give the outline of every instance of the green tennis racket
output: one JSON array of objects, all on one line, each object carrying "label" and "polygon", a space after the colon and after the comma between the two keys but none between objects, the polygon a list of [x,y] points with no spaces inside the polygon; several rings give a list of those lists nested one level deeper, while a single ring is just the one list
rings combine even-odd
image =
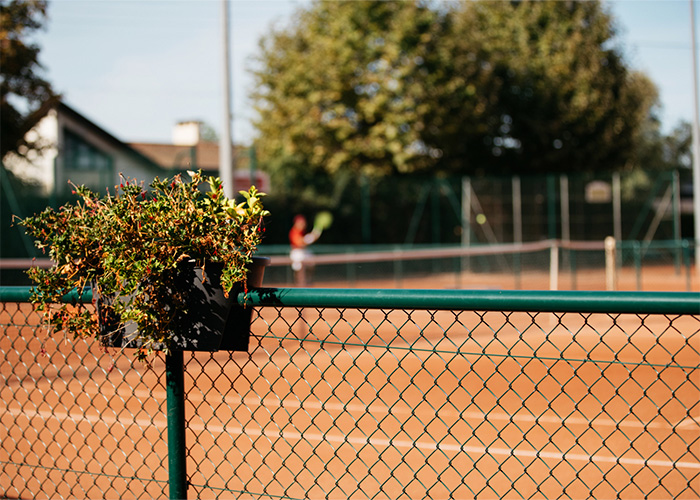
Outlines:
[{"label": "green tennis racket", "polygon": [[315,233],[316,232],[320,233],[327,229],[332,225],[333,219],[332,214],[328,211],[322,211],[315,216],[313,229]]}]

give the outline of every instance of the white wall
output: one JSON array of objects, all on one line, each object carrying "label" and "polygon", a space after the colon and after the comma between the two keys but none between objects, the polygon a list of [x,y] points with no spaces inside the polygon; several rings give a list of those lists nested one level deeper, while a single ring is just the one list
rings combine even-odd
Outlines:
[{"label": "white wall", "polygon": [[5,165],[14,175],[27,182],[37,183],[41,186],[42,194],[49,195],[53,190],[55,185],[54,164],[58,155],[59,130],[56,110],[50,110],[45,117],[40,120],[35,127],[28,132],[27,139],[31,141],[38,139],[38,144],[43,147],[40,151],[34,150],[26,152],[26,158],[13,154],[8,154],[3,161]]}]

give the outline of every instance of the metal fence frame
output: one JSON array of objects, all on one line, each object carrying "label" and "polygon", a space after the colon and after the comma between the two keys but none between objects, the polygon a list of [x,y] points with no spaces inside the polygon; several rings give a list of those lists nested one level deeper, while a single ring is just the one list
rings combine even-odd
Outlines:
[{"label": "metal fence frame", "polygon": [[[297,288],[260,288],[238,295],[238,303],[257,308],[340,308],[393,310],[508,311],[590,314],[594,313],[681,316],[700,316],[700,294],[689,292],[625,292],[565,291],[458,290],[337,289]],[[167,420],[169,483],[169,495],[171,499],[187,497],[188,482],[186,469],[185,416],[184,364],[182,351],[166,355]],[[22,287],[0,287],[0,302],[28,302],[30,289]],[[89,294],[79,300],[90,302]],[[0,463],[0,478],[3,474],[4,464]],[[66,300],[77,300],[73,295]]]}]

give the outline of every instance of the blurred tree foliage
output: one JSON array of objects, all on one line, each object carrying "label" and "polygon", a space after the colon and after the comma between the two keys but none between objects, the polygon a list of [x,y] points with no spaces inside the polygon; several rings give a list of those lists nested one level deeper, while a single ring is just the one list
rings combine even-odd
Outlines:
[{"label": "blurred tree foliage", "polygon": [[[257,145],[261,157],[277,181],[304,198],[304,187],[331,178],[338,187],[324,190],[328,198],[334,198],[350,177],[362,172],[375,175],[413,172],[432,169],[438,152],[428,147],[423,138],[425,128],[440,103],[436,101],[443,93],[435,90],[448,80],[441,64],[434,60],[439,56],[438,44],[444,37],[446,19],[443,15],[416,2],[318,2],[309,11],[299,11],[294,24],[288,31],[277,31],[261,42],[260,67],[255,74],[258,90],[254,96],[259,114],[256,124],[262,138]],[[320,190],[315,189],[306,196],[315,196]]]},{"label": "blurred tree foliage", "polygon": [[299,11],[291,24],[262,40],[255,75],[257,85],[253,97],[257,109],[258,149],[263,167],[272,174],[276,193],[282,190],[301,198],[328,205],[347,180],[361,173],[376,176],[412,174],[451,175],[600,171],[630,167],[657,98],[655,86],[644,75],[630,71],[616,42],[613,20],[601,2],[541,1],[435,3],[418,1],[391,2],[317,2]]},{"label": "blurred tree foliage", "polygon": [[537,173],[550,172],[605,171],[625,167],[635,149],[643,125],[657,99],[656,89],[646,76],[627,70],[620,48],[616,47],[614,21],[599,2],[550,1],[540,2],[468,2],[455,12],[455,28],[451,39],[455,41],[455,51],[487,66],[493,73],[487,84],[497,90],[490,107],[488,129],[452,158],[457,167],[461,156],[469,156],[471,151],[479,151],[475,158],[478,168],[501,172]]},{"label": "blurred tree foliage", "polygon": [[38,58],[40,47],[30,41],[32,33],[41,28],[47,14],[47,2],[42,0],[0,0],[0,160],[10,151],[23,155],[37,146],[26,141],[24,136],[31,126],[30,114],[55,95],[51,84],[39,75],[41,68]]},{"label": "blurred tree foliage", "polygon": [[[660,163],[665,170],[677,169],[684,171],[690,172],[692,168],[692,125],[688,122],[682,121],[666,136],[661,135],[662,147],[662,158]],[[650,163],[649,167],[653,167]]]}]

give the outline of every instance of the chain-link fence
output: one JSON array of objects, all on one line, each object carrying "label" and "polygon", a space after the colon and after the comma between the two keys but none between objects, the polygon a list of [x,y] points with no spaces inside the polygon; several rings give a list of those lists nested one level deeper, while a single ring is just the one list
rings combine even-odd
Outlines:
[{"label": "chain-link fence", "polygon": [[[260,289],[238,298],[254,308],[250,352],[184,353],[184,468],[180,473],[189,498],[672,498],[700,497],[700,296],[696,293],[576,292]],[[46,335],[36,312],[15,294],[0,293],[0,377],[0,420],[4,434],[0,448],[0,498],[155,498],[173,495],[170,420],[170,390],[165,375],[167,360],[161,355],[149,366],[132,361],[131,353],[104,352],[94,343]]]}]

